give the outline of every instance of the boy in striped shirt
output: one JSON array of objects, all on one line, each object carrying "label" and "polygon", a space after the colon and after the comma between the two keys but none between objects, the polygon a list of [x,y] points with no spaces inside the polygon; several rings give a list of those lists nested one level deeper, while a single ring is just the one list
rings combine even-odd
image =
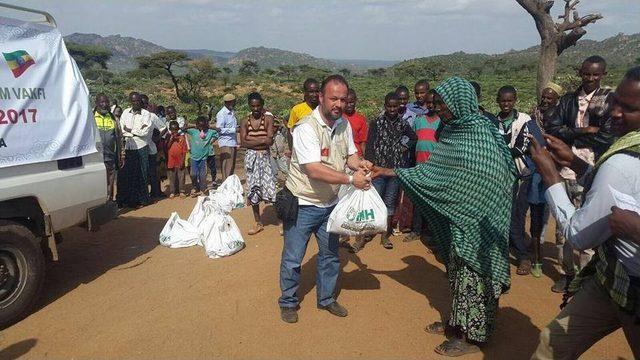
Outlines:
[{"label": "boy in striped shirt", "polygon": [[[431,153],[437,144],[439,131],[441,125],[441,121],[436,112],[433,101],[435,92],[431,89],[425,97],[425,105],[427,112],[423,115],[418,116],[414,122],[414,130],[417,136],[416,151],[416,165],[427,162]],[[423,219],[420,213],[414,207],[413,218],[413,222],[412,231],[405,237],[404,242],[419,241],[423,226]]]}]

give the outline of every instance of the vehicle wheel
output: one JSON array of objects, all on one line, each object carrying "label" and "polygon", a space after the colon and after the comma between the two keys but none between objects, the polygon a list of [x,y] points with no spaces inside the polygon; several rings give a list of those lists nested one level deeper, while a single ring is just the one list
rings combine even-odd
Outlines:
[{"label": "vehicle wheel", "polygon": [[43,284],[45,275],[45,266],[44,255],[37,240],[31,231],[22,225],[8,221],[0,220],[0,329],[7,327],[26,316],[36,301]]}]

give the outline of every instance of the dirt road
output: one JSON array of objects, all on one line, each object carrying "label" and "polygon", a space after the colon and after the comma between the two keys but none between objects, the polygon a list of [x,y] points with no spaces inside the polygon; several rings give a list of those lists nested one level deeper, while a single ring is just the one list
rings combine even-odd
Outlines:
[{"label": "dirt road", "polygon": [[[162,201],[152,206],[123,215],[94,234],[77,228],[64,233],[64,242],[60,247],[61,261],[50,266],[41,304],[32,315],[0,334],[0,359],[277,359],[439,359],[432,349],[444,339],[421,330],[447,310],[448,296],[446,279],[442,267],[420,242],[404,244],[397,237],[395,250],[385,250],[374,241],[356,256],[341,250],[343,269],[339,299],[350,311],[348,318],[337,318],[315,307],[315,255],[317,248],[312,238],[302,272],[300,322],[286,325],[279,318],[278,299],[278,272],[282,240],[275,225],[254,238],[246,235],[252,220],[250,209],[237,210],[233,215],[245,236],[246,248],[232,257],[213,260],[207,258],[202,248],[168,249],[158,245],[158,235],[172,209],[185,218],[194,204],[194,199]],[[551,260],[547,260],[543,278],[513,276],[513,289],[501,299],[496,334],[482,353],[468,359],[528,359],[535,348],[540,330],[558,311],[560,296],[549,291],[557,273]],[[619,330],[597,344],[582,359],[632,359],[631,351]],[[552,244],[546,243],[546,254],[552,254]],[[269,208],[268,217],[272,223],[276,218]]]}]

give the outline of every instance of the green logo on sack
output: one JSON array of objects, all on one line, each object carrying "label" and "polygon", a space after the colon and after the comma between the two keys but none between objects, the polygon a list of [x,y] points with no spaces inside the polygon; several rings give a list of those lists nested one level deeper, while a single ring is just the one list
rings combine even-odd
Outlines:
[{"label": "green logo on sack", "polygon": [[357,223],[364,222],[375,221],[375,213],[373,209],[367,209],[358,211],[354,208],[350,208],[347,212],[345,216],[348,221]]},{"label": "green logo on sack", "polygon": [[373,209],[367,209],[369,210],[364,210],[359,212],[355,220],[356,222],[371,221],[375,221],[375,214]]}]

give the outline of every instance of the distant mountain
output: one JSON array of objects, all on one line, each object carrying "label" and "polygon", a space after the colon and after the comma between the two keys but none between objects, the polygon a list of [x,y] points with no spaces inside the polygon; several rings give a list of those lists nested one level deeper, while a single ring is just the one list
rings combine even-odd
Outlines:
[{"label": "distant mountain", "polygon": [[168,49],[145,40],[129,37],[123,37],[119,35],[112,35],[104,37],[96,34],[75,33],[64,37],[65,41],[76,43],[82,45],[91,45],[100,46],[105,48],[112,52],[112,57],[108,63],[109,68],[116,70],[129,70],[136,67],[135,57],[142,56],[147,56],[151,54],[167,50]]},{"label": "distant mountain", "polygon": [[[191,59],[209,57],[219,66],[237,67],[245,60],[256,61],[261,69],[276,68],[281,65],[304,65],[335,70],[346,68],[352,70],[364,70],[373,68],[388,67],[392,69],[413,67],[414,68],[445,67],[448,73],[464,73],[472,69],[483,69],[491,59],[493,65],[504,63],[511,68],[534,69],[538,59],[539,45],[522,50],[512,50],[502,54],[493,55],[458,52],[446,55],[439,55],[408,60],[400,62],[371,60],[341,60],[317,58],[307,54],[265,47],[254,47],[235,52],[227,52],[204,49],[176,50],[186,53]],[[610,65],[627,67],[634,63],[640,55],[640,34],[629,35],[619,34],[603,41],[585,40],[579,41],[577,45],[566,50],[559,59],[559,68],[574,66],[587,56],[599,54],[606,58]],[[84,45],[102,46],[114,53],[108,64],[109,68],[116,71],[130,70],[136,67],[135,57],[148,55],[169,49],[145,40],[117,35],[103,36],[92,34],[76,33],[66,36],[64,40]]]},{"label": "distant mountain", "polygon": [[271,48],[261,47],[252,47],[240,51],[228,60],[228,64],[233,65],[240,65],[243,61],[248,60],[257,62],[261,68],[276,68],[282,65],[291,65],[295,66],[304,65],[321,68],[335,68],[336,64],[329,60],[317,58],[307,54]]},{"label": "distant mountain", "polygon": [[360,59],[330,59],[330,61],[338,65],[339,68],[356,69],[364,70],[369,69],[380,68],[384,68],[389,67],[399,62],[399,61],[372,60]]},{"label": "distant mountain", "polygon": [[180,51],[186,53],[190,58],[194,59],[205,58],[209,58],[213,60],[216,64],[221,65],[226,65],[227,63],[236,53],[232,52],[228,52],[209,50],[205,49],[185,50],[176,49],[175,51]]}]

